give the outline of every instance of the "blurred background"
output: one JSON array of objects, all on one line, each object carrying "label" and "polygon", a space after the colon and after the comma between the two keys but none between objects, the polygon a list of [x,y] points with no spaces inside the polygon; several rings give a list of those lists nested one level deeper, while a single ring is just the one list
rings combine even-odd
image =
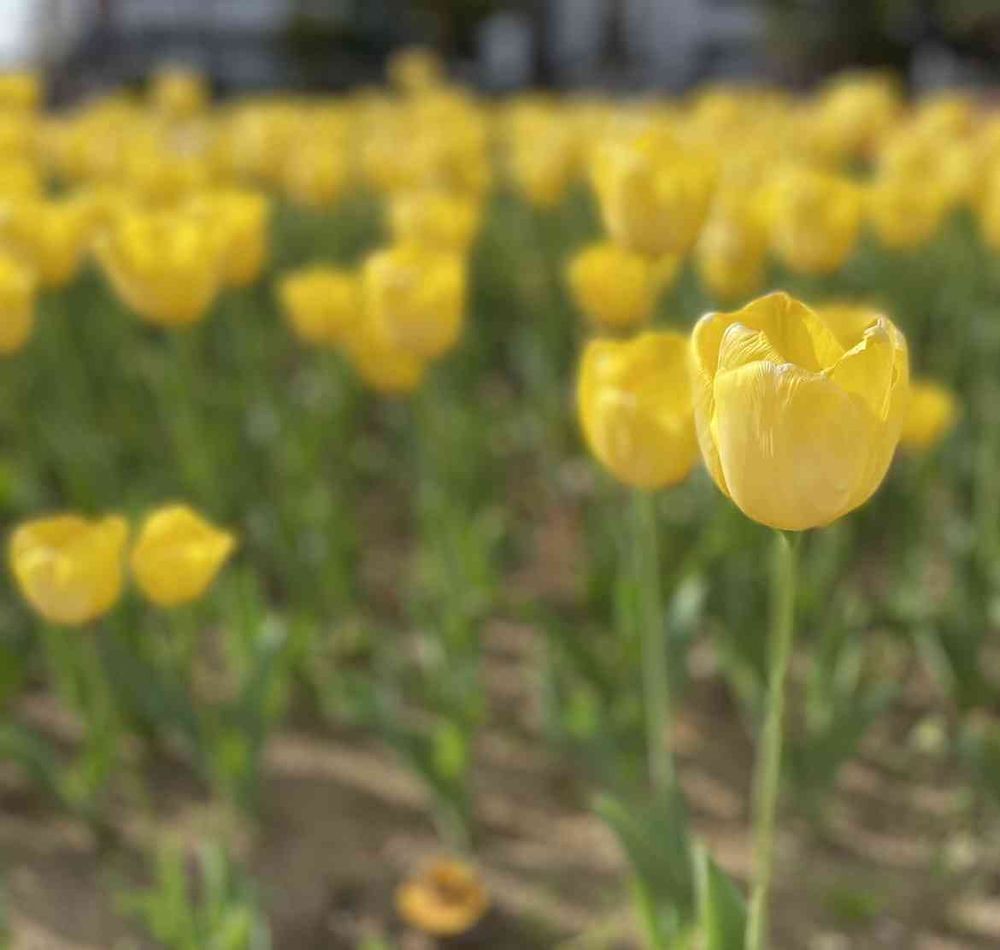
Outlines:
[{"label": "blurred background", "polygon": [[680,91],[711,79],[766,79],[800,86],[848,66],[892,66],[919,91],[953,85],[986,85],[997,77],[1000,54],[1000,5],[994,0],[0,0],[0,68],[27,64],[44,66],[53,77],[52,93],[58,101],[97,88],[140,81],[157,61],[179,62],[206,71],[222,95],[265,89],[341,89],[378,80],[389,51],[403,43],[433,44],[446,55],[458,77],[485,90],[500,92],[531,85]]}]

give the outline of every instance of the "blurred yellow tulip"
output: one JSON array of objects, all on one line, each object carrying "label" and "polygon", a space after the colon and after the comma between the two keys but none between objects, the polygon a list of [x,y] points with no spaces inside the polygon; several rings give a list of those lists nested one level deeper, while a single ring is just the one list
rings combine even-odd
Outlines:
[{"label": "blurred yellow tulip", "polygon": [[43,182],[39,168],[30,161],[20,157],[0,159],[0,209],[20,199],[36,198],[41,196],[43,191]]},{"label": "blurred yellow tulip", "polygon": [[74,197],[46,199],[26,199],[12,204],[6,217],[0,224],[0,241],[29,262],[43,288],[61,288],[77,276],[91,235],[91,217],[85,204]]},{"label": "blurred yellow tulip", "polygon": [[130,568],[137,585],[146,598],[159,607],[174,607],[191,602],[201,597],[210,585],[235,548],[236,541],[233,535],[216,527],[186,505],[172,504],[157,509],[145,518],[130,555]]},{"label": "blurred yellow tulip", "polygon": [[32,333],[35,320],[35,280],[29,268],[18,259],[6,253],[0,253],[0,355],[11,354],[21,349]]},{"label": "blurred yellow tulip", "polygon": [[717,197],[696,245],[696,263],[700,280],[710,292],[723,301],[743,300],[760,291],[766,279],[767,259],[767,233],[758,208],[752,196],[746,196],[741,193]]},{"label": "blurred yellow tulip", "polygon": [[638,138],[616,143],[601,150],[596,158],[592,177],[603,220],[611,237],[633,251],[651,256],[686,253],[696,241],[708,210],[716,179],[716,164],[712,156],[689,151],[665,136],[649,133]]},{"label": "blurred yellow tulip", "polygon": [[374,253],[365,261],[362,274],[364,302],[375,330],[390,346],[411,352],[420,359],[433,359],[441,356],[456,344],[460,335],[464,318],[466,286],[466,266],[462,256],[428,251],[408,245],[390,247]]},{"label": "blurred yellow tulip", "polygon": [[448,193],[440,190],[421,190],[398,194],[391,199],[390,220],[393,238],[397,243],[418,245],[429,250],[461,254],[467,251],[475,239],[480,220],[479,203],[472,197]]},{"label": "blurred yellow tulip", "polygon": [[186,209],[203,220],[205,228],[216,228],[221,249],[222,281],[228,286],[245,287],[254,283],[260,276],[268,257],[271,208],[268,198],[261,192],[243,188],[228,188],[203,192],[192,198]]},{"label": "blurred yellow tulip", "polygon": [[162,69],[153,76],[150,91],[150,98],[153,108],[169,119],[186,119],[198,114],[207,106],[209,99],[208,85],[204,76],[196,70],[175,66]]},{"label": "blurred yellow tulip", "polygon": [[362,296],[359,278],[355,274],[325,265],[316,265],[287,273],[278,284],[278,296],[286,319],[299,339],[308,344],[329,347],[342,345],[362,320]]},{"label": "blurred yellow tulip", "polygon": [[648,322],[651,318],[658,294],[662,285],[655,263],[610,241],[593,243],[577,253],[569,263],[567,270],[568,284],[576,305],[592,323],[610,329],[624,329]]},{"label": "blurred yellow tulip", "polygon": [[8,554],[12,571],[22,594],[34,610],[50,623],[62,625],[81,625],[101,617],[113,607],[120,597],[123,585],[123,563],[128,527],[124,518],[114,515],[92,520],[73,514],[61,514],[26,522],[15,530],[10,540]]},{"label": "blurred yellow tulip", "polygon": [[146,322],[167,327],[180,327],[196,323],[204,317],[218,293],[222,276],[222,247],[216,232],[205,227],[201,219],[188,213],[173,211],[132,211],[123,215],[94,243],[97,257],[115,290],[125,304]]},{"label": "blurred yellow tulip", "polygon": [[910,250],[925,244],[937,233],[949,206],[947,195],[934,182],[891,175],[879,175],[871,182],[866,193],[866,205],[869,221],[882,244],[893,249]]},{"label": "blurred yellow tulip", "polygon": [[709,313],[697,323],[690,342],[696,426],[703,459],[717,486],[750,518],[774,528],[797,531],[827,525],[864,503],[877,490],[891,461],[900,436],[908,397],[908,357],[905,339],[888,318],[876,314],[848,348],[815,311],[781,292],[757,299],[735,313]]},{"label": "blurred yellow tulip", "polygon": [[889,74],[848,72],[836,76],[823,90],[817,107],[823,121],[840,140],[842,152],[851,155],[863,154],[878,142],[882,135],[894,125],[900,115],[902,104],[898,83]]},{"label": "blurred yellow tulip", "polygon": [[409,47],[392,54],[388,66],[389,77],[393,84],[403,91],[409,93],[420,93],[433,89],[441,83],[444,75],[444,65],[440,57],[430,49],[419,47]]},{"label": "blurred yellow tulip", "polygon": [[583,352],[577,387],[577,409],[584,437],[592,454],[622,483],[645,489],[665,488],[685,479],[697,461],[698,451],[694,428],[691,390],[685,362],[687,347],[686,337],[673,331],[645,332],[627,341],[592,340]]},{"label": "blurred yellow tulip", "polygon": [[794,167],[781,172],[773,184],[770,206],[770,226],[772,247],[781,262],[793,271],[808,274],[828,274],[840,268],[856,247],[861,222],[862,202],[860,189],[849,178],[805,167]]},{"label": "blurred yellow tulip", "polygon": [[301,143],[291,150],[284,162],[282,180],[285,192],[292,201],[306,208],[319,209],[330,207],[341,197],[349,180],[350,166],[344,147],[338,143],[321,139]]},{"label": "blurred yellow tulip", "polygon": [[958,403],[953,393],[946,388],[932,381],[916,379],[911,382],[910,397],[903,425],[900,442],[903,448],[918,452],[926,451],[932,448],[954,427],[959,415]]},{"label": "blurred yellow tulip", "polygon": [[374,326],[370,313],[362,311],[361,320],[347,336],[343,345],[344,351],[355,370],[367,386],[381,394],[389,396],[407,395],[415,391],[423,382],[427,364],[410,350],[401,348],[388,341]]}]

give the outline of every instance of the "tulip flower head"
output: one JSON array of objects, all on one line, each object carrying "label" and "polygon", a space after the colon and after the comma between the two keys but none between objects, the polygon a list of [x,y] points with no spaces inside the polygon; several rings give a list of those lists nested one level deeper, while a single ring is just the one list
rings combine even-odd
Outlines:
[{"label": "tulip flower head", "polygon": [[477,201],[471,197],[440,191],[427,189],[414,192],[401,193],[393,198],[390,207],[390,218],[392,234],[397,243],[419,246],[432,251],[461,254],[469,250],[479,228],[480,212]]},{"label": "tulip flower head", "polygon": [[230,188],[205,192],[193,197],[187,207],[193,215],[202,218],[207,228],[217,228],[221,251],[222,281],[233,287],[247,287],[259,278],[267,260],[271,207],[264,193],[247,189]]},{"label": "tulip flower head", "polygon": [[101,236],[96,245],[97,256],[113,287],[125,304],[146,321],[159,326],[175,328],[191,325],[204,317],[220,289],[223,249],[216,230],[206,227],[200,217],[177,211],[133,211],[122,216],[108,232]]},{"label": "tulip flower head", "polygon": [[687,338],[673,331],[647,332],[625,341],[595,340],[588,343],[582,358],[577,387],[577,407],[583,435],[591,452],[618,480],[635,488],[654,489],[669,487],[685,479],[697,461],[698,451],[693,420],[691,389],[686,369]]},{"label": "tulip flower head", "polygon": [[203,75],[196,71],[178,66],[163,68],[154,76],[150,90],[150,97],[153,107],[166,118],[174,120],[189,118],[204,110],[208,103],[209,97],[208,85]]},{"label": "tulip flower head", "polygon": [[401,885],[396,894],[396,908],[405,922],[419,931],[441,938],[457,936],[471,929],[484,915],[489,907],[489,897],[479,876],[471,866],[456,860],[438,860],[417,876]]},{"label": "tulip flower head", "polygon": [[948,195],[933,181],[906,178],[900,175],[883,174],[879,176],[869,185],[866,195],[866,208],[869,221],[882,244],[889,248],[904,250],[914,249],[926,243],[936,234],[949,207]]},{"label": "tulip flower head", "polygon": [[233,535],[216,527],[185,505],[173,504],[154,510],[144,521],[130,556],[130,565],[133,576],[142,593],[155,605],[169,608],[195,601],[203,595],[235,548],[236,541]]},{"label": "tulip flower head", "polygon": [[279,284],[278,293],[283,313],[294,332],[304,343],[324,347],[333,347],[343,345],[361,319],[362,301],[360,281],[356,275],[330,266],[318,265],[287,273]]},{"label": "tulip flower head", "polygon": [[364,302],[375,331],[392,347],[411,352],[423,361],[440,357],[458,342],[464,318],[466,283],[466,262],[458,255],[433,252],[408,245],[391,247],[374,253],[365,262],[362,275]]},{"label": "tulip flower head", "polygon": [[92,520],[73,514],[62,514],[26,522],[15,530],[10,540],[8,551],[9,562],[20,591],[34,610],[50,623],[71,626],[83,625],[105,615],[119,599],[123,585],[123,563],[128,531],[126,520],[118,515]]},{"label": "tulip flower head", "polygon": [[858,239],[862,210],[861,191],[847,178],[815,169],[795,167],[779,175],[773,186],[770,223],[772,247],[781,262],[795,272],[807,274],[828,274],[840,268],[854,249]]},{"label": "tulip flower head", "polygon": [[576,305],[591,322],[604,328],[617,330],[638,326],[650,320],[662,284],[655,263],[646,257],[633,253],[609,240],[592,244],[582,250],[571,260],[567,269],[568,284]]},{"label": "tulip flower head", "polygon": [[633,251],[651,256],[667,253],[682,254],[687,252],[696,240],[708,210],[716,178],[716,164],[710,155],[692,153],[666,137],[656,134],[646,134],[638,138],[612,144],[599,153],[593,171],[593,180],[604,223],[612,238]]},{"label": "tulip flower head", "polygon": [[914,380],[911,384],[909,401],[903,425],[900,442],[902,447],[913,452],[926,452],[939,443],[955,425],[959,415],[959,409],[954,393],[939,384],[928,380]]},{"label": "tulip flower head", "polygon": [[352,365],[365,384],[380,394],[388,396],[405,396],[417,390],[423,381],[428,363],[408,349],[402,348],[386,338],[374,323],[371,312],[363,308],[359,320],[344,342],[344,351]]},{"label": "tulip flower head", "polygon": [[690,349],[696,427],[703,460],[716,484],[749,518],[774,528],[797,531],[829,524],[866,502],[882,482],[899,440],[908,398],[908,356],[905,338],[886,316],[876,315],[850,340],[842,342],[820,314],[781,292],[757,299],[735,313],[707,313],[694,328]]},{"label": "tulip flower head", "polygon": [[767,235],[757,204],[750,198],[729,194],[717,198],[700,235],[696,248],[696,259],[699,276],[702,282],[714,295],[723,300],[744,300],[760,290],[766,280],[767,248]]},{"label": "tulip flower head", "polygon": [[32,271],[20,260],[7,253],[0,253],[0,356],[19,351],[25,344],[33,331],[36,286]]},{"label": "tulip flower head", "polygon": [[28,199],[14,203],[6,220],[0,227],[0,231],[6,244],[29,261],[42,287],[53,288],[64,286],[77,275],[90,237],[90,213],[84,203],[73,198],[63,199]]}]

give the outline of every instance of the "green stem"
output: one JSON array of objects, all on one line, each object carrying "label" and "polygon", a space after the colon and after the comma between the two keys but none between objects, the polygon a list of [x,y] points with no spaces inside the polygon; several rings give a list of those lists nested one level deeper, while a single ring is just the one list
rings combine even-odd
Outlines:
[{"label": "green stem", "polygon": [[746,934],[746,950],[762,950],[766,945],[768,918],[768,899],[773,869],[775,824],[781,774],[785,688],[793,642],[798,536],[776,531],[772,586],[772,613],[769,646],[769,667],[764,730],[755,768],[755,805],[754,828],[755,848],[753,889]]},{"label": "green stem", "polygon": [[675,780],[671,748],[672,738],[672,709],[666,651],[663,634],[663,618],[659,552],[654,497],[651,492],[636,489],[632,494],[634,567],[638,601],[638,620],[640,627],[648,768],[650,784],[659,793],[671,788]]}]

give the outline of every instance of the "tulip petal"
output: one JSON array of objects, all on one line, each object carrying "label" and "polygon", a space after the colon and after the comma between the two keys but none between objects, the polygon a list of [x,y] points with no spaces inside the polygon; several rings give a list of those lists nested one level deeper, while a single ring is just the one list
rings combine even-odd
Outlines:
[{"label": "tulip petal", "polygon": [[784,530],[799,530],[826,525],[853,508],[858,488],[870,466],[868,447],[876,437],[876,419],[861,399],[843,390],[822,375],[807,373],[794,366],[763,361],[720,374],[715,381],[715,407],[711,427],[726,485],[733,500],[747,515],[764,524]]}]

